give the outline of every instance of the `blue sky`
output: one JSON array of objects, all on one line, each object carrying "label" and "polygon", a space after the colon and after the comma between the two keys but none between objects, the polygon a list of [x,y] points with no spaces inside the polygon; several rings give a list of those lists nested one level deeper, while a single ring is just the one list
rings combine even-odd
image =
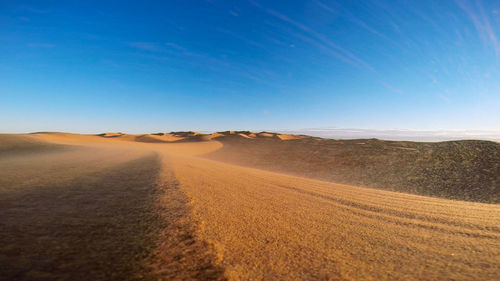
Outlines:
[{"label": "blue sky", "polygon": [[425,130],[498,130],[500,122],[500,1],[386,1],[378,0],[356,1],[187,1],[0,1],[0,132],[65,131],[88,133],[119,131],[134,133],[180,130],[270,130],[332,127],[374,130],[400,129]]}]

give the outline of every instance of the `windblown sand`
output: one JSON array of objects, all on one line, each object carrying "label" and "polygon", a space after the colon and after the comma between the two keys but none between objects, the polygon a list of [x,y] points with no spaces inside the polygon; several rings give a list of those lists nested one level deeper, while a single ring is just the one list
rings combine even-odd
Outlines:
[{"label": "windblown sand", "polygon": [[[495,280],[500,274],[500,205],[447,200],[346,185],[276,173],[208,159],[201,157],[224,146],[218,141],[208,141],[193,133],[185,133],[195,141],[177,143],[168,137],[151,137],[162,141],[141,141],[138,136],[122,135],[87,136],[67,134],[46,134],[0,137],[0,280],[88,279],[97,280],[155,279],[256,280]],[[266,133],[259,136],[269,138],[275,135]]]}]

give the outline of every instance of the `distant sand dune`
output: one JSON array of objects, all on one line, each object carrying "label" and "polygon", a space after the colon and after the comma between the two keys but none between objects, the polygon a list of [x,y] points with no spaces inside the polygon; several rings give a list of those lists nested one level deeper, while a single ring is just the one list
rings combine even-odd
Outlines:
[{"label": "distant sand dune", "polygon": [[257,134],[259,137],[273,137],[276,135],[274,134],[265,132],[262,132]]},{"label": "distant sand dune", "polygon": [[306,138],[305,136],[294,135],[288,134],[277,134],[277,137],[282,140],[294,140]]},{"label": "distant sand dune", "polygon": [[135,137],[135,141],[141,142],[152,143],[159,143],[172,142],[181,140],[185,139],[182,137],[178,137],[168,134],[170,135],[160,135],[162,136],[154,135],[140,135]]},{"label": "distant sand dune", "polygon": [[250,139],[255,137],[252,137],[246,134],[240,133],[238,135],[245,138]]},{"label": "distant sand dune", "polygon": [[120,137],[125,134],[121,133],[102,133],[104,134],[99,134],[99,136],[109,138]]},{"label": "distant sand dune", "polygon": [[4,155],[21,154],[25,155],[26,154],[39,152],[44,151],[50,151],[64,149],[65,146],[52,143],[45,140],[36,135],[14,135],[0,134],[0,156]]}]

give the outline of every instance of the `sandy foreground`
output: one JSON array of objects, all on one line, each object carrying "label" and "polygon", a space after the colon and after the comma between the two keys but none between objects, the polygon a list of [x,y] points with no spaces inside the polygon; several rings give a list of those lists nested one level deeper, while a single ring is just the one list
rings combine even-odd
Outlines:
[{"label": "sandy foreground", "polygon": [[500,205],[455,201],[338,184],[276,173],[205,159],[203,155],[221,148],[223,144],[213,140],[179,143],[136,142],[126,137],[61,134],[38,134],[0,137],[0,280],[82,280],[169,279],[254,280],[494,280],[500,276]]}]

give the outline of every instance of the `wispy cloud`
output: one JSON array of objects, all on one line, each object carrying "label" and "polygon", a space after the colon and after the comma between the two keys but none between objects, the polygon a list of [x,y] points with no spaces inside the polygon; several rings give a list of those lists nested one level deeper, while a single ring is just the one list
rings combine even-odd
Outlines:
[{"label": "wispy cloud", "polygon": [[302,41],[313,46],[322,51],[328,55],[337,59],[343,62],[354,66],[358,66],[355,61],[350,60],[349,58],[345,56],[340,53],[333,50],[327,46],[319,42],[308,36],[298,33],[290,31],[289,30],[289,34]]},{"label": "wispy cloud", "polygon": [[331,13],[335,13],[335,10],[322,2],[315,0],[314,3],[318,6],[327,11]]},{"label": "wispy cloud", "polygon": [[46,14],[50,12],[50,10],[45,9],[41,9],[37,7],[25,5],[26,6],[21,6],[20,8],[24,10],[28,11],[32,13],[41,14]]},{"label": "wispy cloud", "polygon": [[476,1],[476,7],[471,7],[470,3],[462,0],[455,0],[456,4],[466,13],[472,22],[479,36],[485,45],[491,45],[495,51],[496,55],[500,55],[500,44],[496,36],[496,34],[490,22],[489,17],[485,11],[480,1]]},{"label": "wispy cloud", "polygon": [[255,41],[251,40],[236,33],[225,29],[219,28],[217,28],[216,31],[229,35],[246,43],[263,49],[267,49],[265,48],[267,47],[262,44]]},{"label": "wispy cloud", "polygon": [[240,15],[238,13],[232,10],[230,10],[229,13],[231,16],[237,17]]},{"label": "wispy cloud", "polygon": [[450,98],[449,98],[443,94],[441,93],[437,93],[437,96],[441,99],[448,104],[452,103],[451,102]]},{"label": "wispy cloud", "polygon": [[254,6],[260,8],[262,8],[262,5],[258,2],[254,0],[249,0],[249,3]]},{"label": "wispy cloud", "polygon": [[140,56],[161,62],[171,60],[182,60],[186,64],[209,67],[214,67],[219,66],[226,67],[230,65],[229,63],[216,57],[211,56],[204,53],[192,51],[182,46],[175,43],[169,42],[161,44],[160,43],[144,42],[132,42],[126,44],[130,46],[147,52],[139,53]]},{"label": "wispy cloud", "polygon": [[[339,14],[347,20],[351,22],[361,28],[379,37],[388,41],[393,44],[397,44],[396,42],[378,31],[374,28],[368,24],[366,22],[355,16],[347,10],[343,10],[340,12],[336,12]],[[335,9],[332,8],[326,4],[323,3],[319,1],[314,1],[318,6],[327,11],[333,14],[336,14]]]},{"label": "wispy cloud", "polygon": [[57,46],[55,44],[43,43],[30,43],[26,45],[31,48],[53,48]]},{"label": "wispy cloud", "polygon": [[167,52],[170,53],[174,53],[174,51],[182,54],[183,53],[187,53],[187,49],[184,47],[176,43],[170,42],[163,43],[149,42],[128,42],[127,45],[134,48],[144,51],[150,52],[163,53]]},{"label": "wispy cloud", "polygon": [[159,44],[151,42],[129,42],[128,45],[135,48],[146,51],[155,52],[162,52],[164,49]]},{"label": "wispy cloud", "polygon": [[184,51],[187,49],[175,43],[169,42],[164,44],[166,45],[166,46],[171,48],[179,50]]},{"label": "wispy cloud", "polygon": [[266,12],[271,15],[278,19],[291,25],[305,33],[314,38],[314,39],[304,36],[299,36],[299,39],[305,40],[307,44],[308,43],[313,44],[317,47],[319,47],[324,50],[328,50],[328,53],[341,60],[352,65],[365,68],[370,70],[374,69],[367,63],[359,58],[349,51],[341,47],[328,38],[324,35],[310,28],[304,24],[288,17],[278,12],[271,9],[265,9]]},{"label": "wispy cloud", "polygon": [[380,82],[379,80],[380,84],[381,84],[386,88],[391,91],[398,94],[403,94],[403,91],[394,87],[394,86],[389,83],[385,81],[381,80]]}]

